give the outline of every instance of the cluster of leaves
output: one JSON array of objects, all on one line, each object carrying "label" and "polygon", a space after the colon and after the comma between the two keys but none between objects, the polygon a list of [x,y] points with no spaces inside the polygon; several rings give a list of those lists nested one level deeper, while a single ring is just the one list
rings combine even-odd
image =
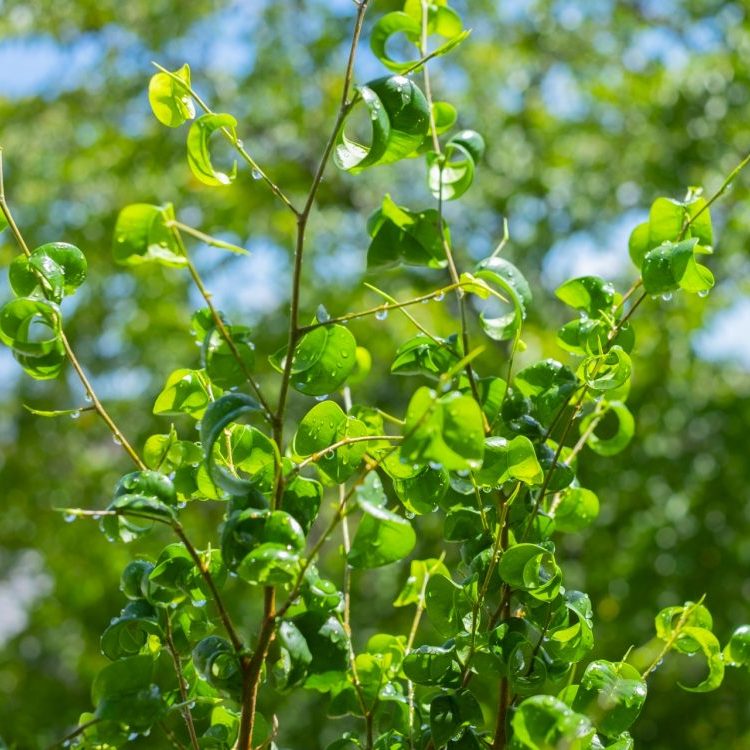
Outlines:
[{"label": "cluster of leaves", "polygon": [[[93,713],[84,713],[71,741],[80,748],[120,747],[156,728],[192,748],[275,747],[279,726],[256,710],[258,690],[310,690],[329,695],[329,715],[361,718],[363,731],[343,734],[328,750],[530,749],[625,750],[634,746],[629,731],[647,699],[646,679],[668,652],[704,655],[709,674],[690,691],[718,688],[726,666],[750,666],[750,627],[739,627],[722,650],[703,602],[668,608],[657,614],[655,660],[640,672],[629,659],[587,661],[594,644],[592,605],[586,593],[566,588],[555,542],[559,534],[581,532],[598,517],[599,499],[577,479],[578,457],[585,448],[607,457],[621,452],[634,436],[634,419],[627,405],[635,337],[629,318],[649,296],[709,292],[714,277],[696,258],[712,250],[711,204],[692,188],[683,203],[659,197],[629,243],[640,278],[624,295],[602,277],[571,278],[557,289],[557,297],[579,315],[558,331],[559,346],[575,358],[570,365],[547,358],[512,371],[532,295],[522,272],[497,252],[459,275],[442,205],[468,191],[485,149],[480,134],[465,129],[451,135],[458,113],[414,80],[430,59],[451,51],[469,36],[458,14],[444,2],[405,1],[403,10],[380,17],[372,30],[371,49],[392,74],[356,87],[348,99],[350,67],[337,123],[305,209],[299,211],[245,150],[232,115],[212,112],[193,90],[188,66],[154,75],[148,95],[157,120],[172,128],[188,123],[187,160],[196,180],[220,188],[238,178],[236,162],[226,173],[214,167],[209,141],[219,133],[298,218],[296,268],[301,269],[305,226],[327,158],[352,175],[408,158],[425,157],[427,186],[437,205],[422,208],[399,206],[387,194],[368,222],[368,268],[414,264],[436,274],[448,270],[450,282],[421,297],[400,302],[376,289],[387,301],[370,310],[332,317],[322,305],[304,326],[297,321],[300,275],[294,274],[288,343],[260,365],[248,326],[230,323],[213,305],[187,253],[183,233],[227,250],[242,250],[179,223],[171,205],[132,204],[121,211],[115,230],[113,256],[124,265],[150,263],[189,270],[209,306],[193,315],[191,330],[200,346],[200,360],[169,375],[153,406],[154,413],[199,428],[199,441],[183,437],[174,425],[148,438],[133,471],[120,479],[105,510],[67,509],[69,514],[99,516],[103,534],[126,544],[163,525],[177,536],[154,560],[136,558],[122,572],[121,590],[129,602],[102,633],[101,651],[110,661],[92,685]],[[54,242],[18,257],[10,271],[15,298],[0,310],[0,337],[32,378],[55,378],[70,355],[58,305],[85,280],[86,259],[76,247]],[[441,514],[444,541],[458,552],[452,569],[441,559],[410,559],[408,577],[393,606],[415,606],[412,626],[408,634],[377,633],[361,646],[351,632],[348,602],[351,570],[384,567],[410,558],[416,547],[420,515]],[[400,418],[365,402],[352,403],[350,387],[367,384],[371,357],[349,328],[350,321],[394,310],[404,313],[419,332],[396,349],[390,372],[416,381]],[[213,547],[197,550],[182,528],[181,515],[204,500],[227,508]],[[230,576],[264,604],[255,638],[236,629],[222,598]],[[424,328],[407,308],[448,294],[456,296],[458,330],[441,337]],[[483,373],[465,321],[474,311],[483,334],[507,356],[505,378],[494,361]],[[339,582],[320,573],[317,553],[341,528],[345,572]],[[293,439],[283,441],[288,390],[319,400],[295,423]],[[364,145],[346,133],[355,108],[365,107],[372,132]],[[397,62],[387,49],[396,34],[415,47],[413,60]],[[424,613],[443,642],[415,645]],[[274,410],[265,394],[277,382],[278,404]],[[360,2],[352,57],[367,2]],[[425,42],[436,35],[442,44],[428,52]]]}]

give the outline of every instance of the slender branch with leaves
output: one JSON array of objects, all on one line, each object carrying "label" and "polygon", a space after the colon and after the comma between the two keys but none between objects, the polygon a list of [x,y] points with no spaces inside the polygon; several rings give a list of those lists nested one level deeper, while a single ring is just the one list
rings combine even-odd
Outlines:
[{"label": "slender branch with leaves", "polygon": [[[288,317],[276,351],[257,352],[250,327],[230,321],[215,304],[187,249],[193,241],[241,255],[245,250],[179,221],[172,204],[124,206],[114,232],[113,259],[127,267],[150,263],[187,272],[206,305],[191,320],[201,357],[168,375],[152,409],[156,416],[194,421],[199,441],[170,430],[150,436],[138,453],[98,398],[63,328],[64,301],[86,280],[87,264],[81,249],[59,241],[30,250],[7,204],[0,157],[0,230],[9,227],[21,250],[9,269],[13,298],[0,309],[0,338],[32,379],[53,379],[72,366],[96,412],[137,468],[119,479],[107,508],[66,508],[66,516],[95,519],[111,542],[129,543],[160,527],[174,536],[154,559],[139,557],[126,565],[119,585],[128,602],[102,633],[101,649],[108,662],[93,681],[92,706],[63,740],[73,748],[120,748],[157,735],[174,747],[256,750],[284,746],[285,727],[274,711],[277,697],[305,689],[324,695],[335,737],[327,750],[632,749],[630,730],[647,698],[647,680],[669,653],[702,654],[708,673],[688,690],[700,692],[719,687],[726,668],[750,665],[750,626],[740,626],[721,647],[704,599],[657,612],[655,640],[618,660],[590,659],[594,641],[593,609],[587,594],[565,587],[556,540],[592,525],[600,508],[596,494],[579,483],[577,468],[587,451],[609,458],[623,451],[634,437],[634,418],[627,405],[635,346],[634,318],[643,305],[677,293],[707,296],[715,281],[702,259],[714,249],[711,209],[748,162],[746,157],[708,199],[692,187],[683,201],[657,197],[646,221],[633,230],[628,247],[638,278],[624,293],[598,275],[569,279],[555,293],[576,314],[556,335],[572,363],[527,357],[513,373],[533,295],[522,271],[502,255],[510,242],[507,220],[496,251],[463,271],[444,208],[470,190],[485,153],[484,139],[472,129],[454,131],[458,111],[434,95],[429,66],[469,38],[460,15],[446,3],[412,0],[373,21],[369,46],[388,74],[356,84],[357,55],[370,2],[356,1],[337,107],[300,203],[266,172],[238,136],[235,117],[212,110],[195,90],[187,64],[174,72],[159,66],[147,89],[153,114],[170,129],[188,124],[187,161],[196,180],[216,191],[238,179],[237,168],[219,171],[211,157],[212,135],[227,140],[256,178],[294,217]],[[415,266],[435,285],[401,302],[387,289],[366,285],[382,302],[359,311],[308,309],[303,305],[309,226],[329,163],[354,176],[406,159],[425,166],[424,204],[405,206],[386,195],[367,222],[369,270]],[[373,357],[357,339],[358,326],[371,317],[381,320],[394,310],[417,332],[395,348],[390,372],[417,382],[395,416],[367,394]],[[363,642],[351,605],[361,572],[388,566],[400,577],[405,559],[410,568],[393,606],[415,608],[405,632],[373,633]],[[197,548],[182,525],[203,502],[220,506],[224,515],[206,550]],[[420,319],[418,306],[448,298],[454,332],[436,331]],[[421,525],[434,514],[443,520],[438,557],[420,558]],[[391,57],[388,43],[398,34],[413,46],[413,60]],[[360,109],[369,124],[369,139],[350,135]],[[237,617],[240,602],[254,601],[253,617]],[[42,417],[78,411],[32,412]]]}]

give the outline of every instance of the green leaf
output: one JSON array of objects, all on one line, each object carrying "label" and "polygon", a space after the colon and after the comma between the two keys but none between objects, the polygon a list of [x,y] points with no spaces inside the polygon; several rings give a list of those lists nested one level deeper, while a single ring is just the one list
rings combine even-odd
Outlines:
[{"label": "green leaf", "polygon": [[354,568],[375,568],[390,564],[402,559],[410,554],[416,544],[416,535],[409,521],[386,509],[386,508],[358,497],[358,503],[364,514],[358,527],[347,558],[348,564]]},{"label": "green leaf", "polygon": [[714,286],[714,277],[710,270],[696,261],[696,253],[706,251],[697,244],[697,237],[676,243],[665,243],[649,251],[644,258],[642,269],[643,282],[645,291],[653,295],[668,293],[679,288],[692,293],[706,292]]},{"label": "green leaf", "polygon": [[409,680],[418,684],[431,686],[442,685],[455,678],[458,673],[458,666],[455,660],[455,647],[422,645],[405,656],[403,663],[404,673]]},{"label": "green leaf", "polygon": [[545,649],[554,660],[569,662],[580,661],[592,648],[594,644],[593,627],[593,613],[590,598],[580,591],[568,590],[564,594],[565,606],[567,611],[566,615],[548,630],[548,638],[545,644]]},{"label": "green leaf", "polygon": [[458,199],[468,190],[473,181],[476,163],[481,157],[484,151],[484,142],[480,135],[474,131],[466,130],[460,132],[447,142],[443,153],[430,152],[427,156],[429,189],[436,198],[448,201]]},{"label": "green leaf", "polygon": [[[158,72],[150,79],[148,91],[149,104],[157,120],[168,127],[176,128],[188,120],[192,120],[195,116],[195,109],[192,97],[189,92],[191,81],[189,64],[185,64],[170,75],[163,72]],[[184,86],[180,81],[184,81]]]},{"label": "green leaf", "polygon": [[212,635],[201,640],[192,651],[192,660],[198,675],[216,689],[232,694],[238,695],[242,688],[242,673],[239,660],[231,644],[221,637]]},{"label": "green leaf", "polygon": [[424,596],[423,591],[432,576],[439,574],[449,578],[450,573],[442,561],[433,558],[422,560],[412,560],[410,564],[410,572],[406,582],[394,602],[392,606],[400,607],[418,603]]},{"label": "green leaf", "polygon": [[11,300],[0,309],[0,341],[18,353],[33,358],[39,358],[61,350],[60,333],[60,314],[57,305],[42,300],[22,297]]},{"label": "green leaf", "polygon": [[512,546],[503,553],[498,564],[498,572],[501,578],[512,587],[526,591],[533,597],[542,601],[551,601],[557,596],[562,580],[562,573],[555,560],[553,553],[544,547],[535,544],[523,543]]},{"label": "green leaf", "polygon": [[744,625],[735,629],[724,651],[724,660],[728,666],[750,666],[750,625]]},{"label": "green leaf", "polygon": [[422,142],[429,129],[429,110],[426,98],[414,82],[402,75],[377,79],[357,89],[361,99],[370,114],[372,133],[370,146],[366,146],[351,140],[345,134],[346,119],[337,136],[333,160],[339,168],[356,174],[368,167],[395,162],[412,153]]},{"label": "green leaf", "polygon": [[484,435],[482,414],[479,405],[470,397],[454,391],[439,397],[430,389],[423,387],[416,391],[407,410],[404,430],[405,438],[401,451],[408,461],[431,462],[448,470],[462,470],[476,468],[480,465],[484,452]]},{"label": "green leaf", "polygon": [[[356,340],[349,330],[341,324],[321,326],[304,335],[296,347],[291,368],[292,386],[301,393],[311,396],[323,396],[334,392],[342,386],[356,365]],[[271,359],[271,363],[278,371],[282,371],[287,352],[284,348]]]},{"label": "green leaf", "polygon": [[624,662],[614,663],[598,659],[588,665],[583,675],[575,698],[572,705],[573,710],[588,716],[599,731],[609,736],[617,736],[629,728],[639,716],[647,696],[647,685],[635,668]]},{"label": "green leaf", "polygon": [[238,164],[234,161],[229,174],[214,169],[211,159],[209,148],[209,139],[216,131],[223,130],[229,133],[232,139],[236,140],[236,120],[231,114],[203,114],[191,124],[187,139],[187,153],[188,163],[193,173],[198,180],[207,185],[214,186],[229,185],[236,177]]},{"label": "green leaf", "polygon": [[629,381],[632,369],[632,363],[628,354],[619,345],[614,345],[606,353],[591,356],[582,362],[581,369],[585,383],[594,391],[605,392],[611,391],[622,387]]},{"label": "green leaf", "polygon": [[[711,630],[713,626],[713,619],[709,610],[700,603],[686,602],[684,606],[673,606],[662,609],[655,618],[655,628],[657,637],[665,641],[672,640],[678,625],[702,628]],[[696,643],[690,645],[687,639],[681,639],[678,650],[683,653],[694,653],[700,650],[700,646]]]},{"label": "green leaf", "polygon": [[654,248],[664,242],[673,242],[678,239],[682,231],[685,211],[682,203],[666,198],[660,197],[653,202],[649,214],[649,246]]},{"label": "green leaf", "polygon": [[649,241],[649,221],[636,225],[629,238],[628,248],[631,259],[637,268],[640,269],[646,254],[651,248]]},{"label": "green leaf", "polygon": [[218,487],[231,494],[242,495],[251,490],[253,485],[250,480],[239,479],[222,466],[216,463],[213,448],[215,443],[226,427],[245,415],[261,411],[260,405],[253,399],[245,394],[235,393],[230,393],[209,404],[201,421],[201,442],[207,458],[207,466],[211,477]]},{"label": "green leaf", "polygon": [[681,641],[687,641],[690,651],[686,653],[692,653],[693,643],[697,645],[705,657],[708,669],[708,675],[698,684],[694,686],[687,686],[679,683],[681,687],[687,691],[699,693],[708,692],[716,689],[722,684],[725,668],[720,644],[715,635],[709,630],[701,627],[683,626],[680,631],[675,646],[680,651]]},{"label": "green leaf", "polygon": [[430,577],[427,586],[425,599],[427,612],[432,624],[439,633],[447,637],[455,636],[455,633],[471,627],[470,620],[472,605],[467,593],[461,586],[453,582],[450,577],[438,573]]},{"label": "green leaf", "polygon": [[[294,452],[301,456],[309,456],[324,450],[336,443],[346,439],[367,436],[367,428],[360,420],[347,416],[335,402],[329,400],[318,404],[309,411],[301,421],[294,439]],[[361,441],[342,446],[321,457],[316,463],[323,473],[337,483],[345,482],[358,468],[367,449],[367,442]]]},{"label": "green leaf", "polygon": [[[624,450],[630,442],[633,436],[635,428],[634,418],[626,405],[620,402],[606,402],[604,414],[611,414],[617,421],[616,431],[608,437],[599,437],[595,431],[590,433],[587,438],[586,443],[591,450],[602,456],[612,456]],[[602,413],[592,412],[582,418],[579,424],[579,430],[582,435],[587,433],[593,420],[602,418]]]},{"label": "green leaf", "polygon": [[205,412],[210,402],[210,397],[204,372],[200,370],[179,369],[171,373],[167,380],[163,390],[158,395],[153,408],[153,413],[157,415],[174,416],[185,414],[199,420]]},{"label": "green leaf", "polygon": [[[226,326],[226,330],[232,343],[231,347],[218,329],[214,328],[205,337],[202,349],[203,364],[208,376],[213,383],[223,389],[238,387],[246,383],[248,374],[252,372],[255,364],[255,346],[250,337],[251,331],[247,326]],[[239,355],[239,361],[235,354]]]},{"label": "green leaf", "polygon": [[[487,312],[481,312],[480,321],[486,333],[491,339],[501,341],[513,339],[520,334],[522,324],[532,300],[531,290],[526,280],[517,268],[510,262],[502,258],[496,257],[483,260],[476,267],[474,275],[492,286],[497,286],[510,301],[512,310],[489,318]],[[497,304],[493,299],[493,304]]]},{"label": "green leaf", "polygon": [[434,469],[426,466],[420,473],[415,476],[402,479],[398,478],[393,478],[393,485],[395,493],[408,512],[419,514],[429,513],[435,510],[442,499],[446,494],[449,488],[450,480],[448,472],[444,469]]},{"label": "green leaf", "polygon": [[[423,67],[418,65],[420,58],[401,62],[393,59],[387,52],[387,44],[392,36],[402,33],[417,46],[421,36],[422,20],[399,10],[383,15],[372,29],[370,43],[372,51],[384,66],[397,73],[416,72]],[[447,7],[429,8],[432,19],[430,32],[448,39],[430,53],[433,58],[444,54],[457,46],[469,35],[470,31],[463,31],[460,18],[456,12]]]},{"label": "green leaf", "polygon": [[433,340],[420,333],[402,344],[398,349],[391,367],[391,373],[401,375],[423,375],[436,379],[456,366],[460,359],[459,354],[460,346],[457,335],[453,335],[446,339]]},{"label": "green leaf", "polygon": [[532,750],[557,750],[563,747],[567,750],[588,750],[595,730],[588,718],[572,710],[561,701],[549,695],[536,695],[524,700],[519,706],[512,719],[512,726],[515,740],[520,743],[520,747]]},{"label": "green leaf", "polygon": [[469,690],[459,690],[454,693],[440,695],[433,699],[430,705],[430,726],[433,740],[436,747],[441,747],[451,740],[458,740],[469,726],[482,726],[483,718],[479,704]]},{"label": "green leaf", "polygon": [[478,485],[495,487],[512,480],[521,481],[530,485],[540,485],[545,477],[538,461],[534,447],[530,440],[523,436],[517,436],[510,441],[500,437],[490,437],[486,439],[484,460],[481,469],[474,474]]},{"label": "green leaf", "polygon": [[97,707],[95,715],[97,719],[123,721],[132,730],[147,730],[165,713],[166,708],[157,685],[153,684],[155,661],[151,655],[139,655],[121,659],[106,666],[97,674],[92,687],[92,701]]},{"label": "green leaf", "polygon": [[28,258],[24,255],[16,256],[9,268],[9,280],[12,288],[18,296],[34,296],[45,297],[54,302],[59,303],[65,295],[72,295],[85,281],[87,274],[87,261],[80,248],[67,243],[57,242],[43,245],[35,249]]},{"label": "green leaf", "polygon": [[285,484],[281,507],[296,519],[306,533],[308,533],[318,513],[323,495],[323,487],[319,482],[308,478],[298,476]]},{"label": "green leaf", "polygon": [[572,533],[579,532],[591,524],[597,517],[599,513],[599,501],[597,495],[590,490],[579,487],[565,489],[554,507],[555,528],[560,531]]},{"label": "green leaf", "polygon": [[101,637],[101,651],[109,660],[114,660],[138,654],[148,642],[150,636],[156,636],[162,639],[162,632],[156,611],[152,605],[142,599],[128,603],[119,617],[110,622]]},{"label": "green leaf", "polygon": [[126,207],[119,213],[115,227],[113,241],[113,255],[117,263],[132,266],[150,262],[154,262],[167,267],[183,267],[189,262],[182,252],[169,224],[176,220],[172,204],[168,203],[161,206],[146,204],[133,204]]},{"label": "green leaf", "polygon": [[567,367],[552,359],[546,359],[524,368],[516,374],[514,384],[516,389],[524,396],[530,398],[534,406],[533,413],[542,424],[548,424],[556,416],[558,411],[570,398],[577,389],[578,381],[574,373]]},{"label": "green leaf", "polygon": [[[416,213],[397,205],[387,193],[381,207],[369,217],[366,230],[372,239],[367,254],[367,269],[395,266],[400,263],[433,268],[444,268],[447,264],[443,242],[440,232],[440,217],[435,209],[427,209]],[[443,234],[446,241],[450,242],[450,235],[447,225],[443,223]]]},{"label": "green leaf", "polygon": [[613,305],[615,298],[615,291],[612,284],[597,276],[587,276],[568,280],[554,292],[561,301],[577,310],[584,312],[590,317],[596,317],[602,311],[609,310]]},{"label": "green leaf", "polygon": [[343,671],[347,669],[349,654],[349,641],[343,626],[337,617],[333,615],[326,615],[313,612],[307,612],[293,618],[293,622],[303,636],[313,657],[308,668],[310,675],[323,675],[327,673]]}]

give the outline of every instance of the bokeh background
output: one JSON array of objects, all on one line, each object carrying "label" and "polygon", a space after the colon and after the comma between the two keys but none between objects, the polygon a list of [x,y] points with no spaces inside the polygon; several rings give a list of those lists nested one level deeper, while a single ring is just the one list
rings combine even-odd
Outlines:
[{"label": "bokeh background", "polygon": [[[192,180],[184,155],[184,131],[167,131],[151,117],[145,93],[153,59],[171,68],[189,61],[195,86],[216,110],[235,113],[245,145],[290,195],[303,195],[335,110],[354,9],[351,0],[66,0],[0,0],[0,132],[8,197],[31,246],[60,239],[78,244],[88,255],[92,279],[65,307],[68,332],[100,394],[137,445],[169,424],[151,415],[152,400],[173,368],[197,366],[198,352],[186,328],[198,301],[184,272],[152,268],[124,271],[111,260],[111,235],[117,211],[131,202],[174,202],[181,220],[245,246],[253,253],[245,259],[197,244],[193,252],[219,305],[236,321],[254,326],[259,352],[272,352],[283,342],[293,227],[288,216],[247,172],[225,190],[208,189]],[[566,355],[555,346],[554,329],[567,315],[551,293],[564,277],[601,273],[626,288],[635,275],[627,256],[627,235],[657,195],[681,197],[690,184],[712,191],[750,148],[750,12],[742,0],[454,0],[474,34],[456,53],[433,64],[436,95],[458,105],[461,125],[483,132],[489,148],[470,194],[447,210],[461,266],[466,268],[492,251],[508,218],[511,237],[506,253],[530,279],[537,301],[526,328],[527,358]],[[750,615],[750,333],[750,175],[744,175],[716,208],[717,253],[709,262],[719,283],[707,300],[677,295],[671,302],[647,301],[637,315],[634,389],[631,398],[638,429],[630,449],[613,460],[585,454],[580,477],[602,500],[602,514],[590,532],[563,540],[566,583],[590,593],[596,609],[597,656],[615,659],[650,638],[656,609],[705,594],[722,640]],[[136,550],[108,544],[92,523],[65,524],[53,506],[103,507],[128,461],[91,414],[51,421],[30,416],[21,404],[50,409],[84,405],[82,391],[70,373],[58,382],[36,383],[24,377],[7,351],[0,351],[0,735],[20,749],[46,747],[90,707],[89,684],[104,661],[98,650],[99,633],[122,606],[118,573],[133,554],[158,550],[166,537],[140,543]],[[387,191],[407,206],[429,205],[419,163],[408,163],[353,177],[329,170],[311,228],[303,304],[310,312],[323,301],[334,314],[376,303],[363,285],[367,240],[363,221]],[[699,696],[680,692],[674,682],[691,679],[693,666],[673,658],[652,678],[650,699],[635,731],[638,746],[658,750],[750,747],[750,680],[732,670],[720,692]],[[406,573],[396,566],[358,581],[352,619],[363,634],[406,627],[409,614],[389,606]],[[359,322],[353,331],[372,351],[376,368],[367,386],[381,406],[400,412],[406,391],[399,379],[385,376],[395,345],[408,331],[402,319]],[[281,747],[314,748],[324,720],[313,699],[302,697],[285,719]],[[381,272],[374,282],[400,297],[439,284],[440,272]],[[221,511],[205,506],[193,513],[194,534],[201,545],[211,539]],[[443,334],[455,329],[450,306],[433,304],[418,313]],[[0,236],[0,299],[7,299],[6,268],[16,250],[7,231]],[[382,73],[365,45],[355,71],[360,82]],[[439,519],[422,525],[423,552],[433,552]],[[484,370],[504,368],[506,351],[493,347],[484,358]],[[255,609],[241,597],[234,604],[239,621],[251,628]],[[366,29],[378,13],[397,8],[398,2],[375,0]]]}]

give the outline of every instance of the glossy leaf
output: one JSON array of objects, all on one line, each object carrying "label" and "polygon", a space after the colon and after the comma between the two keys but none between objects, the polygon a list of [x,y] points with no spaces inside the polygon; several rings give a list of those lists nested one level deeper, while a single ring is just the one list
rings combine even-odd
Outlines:
[{"label": "glossy leaf", "polygon": [[428,185],[431,192],[436,198],[448,201],[458,199],[468,190],[473,181],[476,165],[484,152],[484,142],[480,135],[474,131],[466,130],[459,133],[448,141],[442,154],[431,152],[427,156],[428,170]]},{"label": "glossy leaf", "polygon": [[589,526],[597,517],[599,513],[599,501],[597,495],[590,490],[579,487],[573,487],[565,490],[554,504],[554,514],[556,530],[572,533],[578,532]]},{"label": "glossy leaf", "polygon": [[429,110],[426,98],[414,82],[402,75],[378,79],[358,88],[360,98],[370,114],[372,131],[370,146],[366,146],[349,139],[345,133],[345,121],[338,135],[334,152],[334,161],[339,168],[356,173],[368,167],[395,162],[412,153],[422,142],[429,128]]},{"label": "glossy leaf", "polygon": [[[308,456],[327,449],[338,442],[348,439],[367,436],[367,428],[359,419],[347,416],[334,401],[325,401],[312,408],[300,422],[294,441],[294,451],[301,456]],[[337,483],[343,482],[355,472],[360,464],[367,449],[367,442],[363,441],[341,446],[321,456],[317,464],[323,473]]]},{"label": "glossy leaf", "polygon": [[[487,335],[494,340],[502,341],[512,339],[520,335],[521,328],[532,300],[531,290],[526,280],[518,269],[511,262],[499,257],[484,259],[476,267],[474,275],[492,286],[498,287],[502,294],[507,297],[511,305],[511,310],[498,315],[490,315],[483,311],[480,316],[480,321]],[[494,299],[492,304],[498,304]]]},{"label": "glossy leaf", "polygon": [[[148,90],[148,97],[151,108],[158,121],[167,126],[174,128],[195,117],[195,107],[189,89],[191,83],[189,66],[185,64],[171,75],[163,72],[156,73],[150,80]],[[185,85],[179,82],[183,81]]]},{"label": "glossy leaf", "polygon": [[562,573],[555,560],[553,553],[547,549],[536,544],[522,543],[511,547],[502,554],[498,567],[498,573],[503,580],[513,587],[526,591],[533,597],[542,601],[550,601],[556,597],[560,589],[562,578]]},{"label": "glossy leaf", "polygon": [[440,397],[424,386],[414,394],[407,410],[404,430],[406,438],[402,446],[402,454],[409,460],[438,464],[448,470],[462,470],[479,467],[484,453],[484,434],[481,410],[473,398],[454,391]]},{"label": "glossy leaf", "polygon": [[186,265],[188,261],[182,252],[169,224],[175,221],[174,207],[168,203],[161,206],[146,204],[131,204],[120,211],[115,227],[113,241],[113,255],[116,262],[125,265],[137,265],[149,262],[154,262],[167,267],[180,267]]},{"label": "glossy leaf", "polygon": [[533,445],[529,439],[523,436],[517,436],[510,441],[500,437],[490,437],[486,439],[484,459],[481,469],[474,474],[478,485],[495,487],[507,482],[515,480],[531,485],[538,485],[542,483],[544,475],[536,455]]},{"label": "glossy leaf", "polygon": [[170,374],[163,389],[157,397],[153,409],[154,414],[166,416],[174,416],[185,414],[197,419],[201,418],[210,402],[210,397],[204,371],[199,370],[179,369]]},{"label": "glossy leaf", "polygon": [[[402,33],[416,45],[421,37],[421,19],[402,11],[395,11],[381,16],[373,28],[371,34],[370,43],[372,51],[384,66],[397,73],[415,72],[421,69],[418,58],[402,62],[393,59],[387,52],[387,44],[392,36]],[[430,8],[431,22],[429,32],[449,39],[431,52],[432,57],[443,55],[455,47],[468,36],[469,31],[463,31],[460,18],[452,9],[445,7]]]},{"label": "glossy leaf", "polygon": [[679,288],[694,293],[706,292],[714,286],[714,277],[710,270],[696,261],[696,254],[701,251],[706,252],[697,243],[697,237],[676,243],[665,243],[649,251],[644,258],[642,269],[644,288],[649,294],[655,295],[668,293]]},{"label": "glossy leaf", "polygon": [[520,747],[532,750],[555,750],[564,746],[568,750],[588,750],[595,730],[588,718],[572,710],[562,702],[550,695],[536,695],[522,701],[511,721],[515,739],[520,743]]},{"label": "glossy leaf", "polygon": [[590,317],[595,317],[602,311],[607,310],[612,307],[615,297],[615,291],[612,284],[597,276],[586,276],[569,280],[556,289],[555,294],[561,301],[577,310],[585,313]]},{"label": "glossy leaf", "polygon": [[724,651],[724,657],[725,663],[729,666],[750,666],[750,626],[744,625],[735,629]]},{"label": "glossy leaf", "polygon": [[223,130],[227,131],[233,139],[236,139],[236,120],[231,114],[203,114],[191,124],[187,139],[187,156],[190,169],[198,180],[206,185],[215,186],[227,185],[235,180],[237,172],[237,165],[236,160],[228,173],[221,172],[213,166],[209,149],[209,142],[211,137],[215,132]]},{"label": "glossy leaf", "polygon": [[[608,437],[599,437],[596,433],[596,429],[588,435],[586,443],[591,450],[600,455],[605,456],[615,455],[625,449],[632,439],[635,429],[634,418],[626,405],[619,402],[607,402],[605,413],[610,413],[616,419],[617,425],[615,432]],[[594,419],[599,419],[601,415],[592,412],[581,419],[579,426],[581,434],[587,433],[591,424]]]},{"label": "glossy leaf", "polygon": [[[433,209],[427,209],[416,213],[397,205],[387,193],[381,207],[370,216],[367,225],[367,231],[371,238],[367,256],[367,269],[394,266],[400,263],[433,268],[444,268],[447,264],[440,228],[441,224],[439,214]],[[443,223],[443,236],[450,243],[450,235],[447,225]]]},{"label": "glossy leaf", "polygon": [[481,709],[476,699],[468,690],[460,690],[453,693],[440,695],[433,699],[430,705],[430,725],[433,741],[437,747],[443,746],[450,740],[459,739],[467,727],[480,725],[483,720]]},{"label": "glossy leaf", "polygon": [[229,493],[240,495],[249,491],[252,487],[252,481],[245,479],[241,479],[234,475],[224,467],[217,464],[215,458],[214,445],[227,426],[244,416],[260,411],[260,405],[253,399],[246,395],[238,393],[229,393],[211,403],[207,408],[201,422],[201,442],[207,458],[207,464],[210,475],[217,486]]},{"label": "glossy leaf", "polygon": [[410,572],[406,582],[394,602],[392,606],[400,607],[418,603],[424,597],[424,591],[429,580],[434,575],[442,575],[449,579],[450,574],[444,563],[440,560],[431,558],[424,560],[412,560],[410,564]]},{"label": "glossy leaf", "polygon": [[30,296],[45,297],[53,302],[59,303],[65,295],[73,295],[86,279],[88,270],[86,258],[79,248],[67,243],[57,242],[43,245],[35,249],[28,258],[24,255],[17,256],[10,265],[8,273],[11,286],[18,297]]},{"label": "glossy leaf", "polygon": [[357,528],[347,560],[348,564],[354,568],[375,568],[390,564],[402,559],[411,553],[416,543],[416,535],[409,521],[381,506],[359,498],[358,503],[364,514]]},{"label": "glossy leaf", "polygon": [[617,736],[629,728],[640,714],[647,696],[647,685],[636,669],[624,662],[614,663],[602,660],[590,662],[583,675],[572,708],[576,711],[589,717],[598,730],[609,736]]},{"label": "glossy leaf", "polygon": [[[342,386],[356,365],[356,339],[345,326],[336,324],[319,327],[304,335],[295,348],[291,370],[292,386],[301,393],[311,396],[323,396],[334,392]],[[283,350],[272,357],[271,363],[278,371],[282,371],[287,351]]]}]

